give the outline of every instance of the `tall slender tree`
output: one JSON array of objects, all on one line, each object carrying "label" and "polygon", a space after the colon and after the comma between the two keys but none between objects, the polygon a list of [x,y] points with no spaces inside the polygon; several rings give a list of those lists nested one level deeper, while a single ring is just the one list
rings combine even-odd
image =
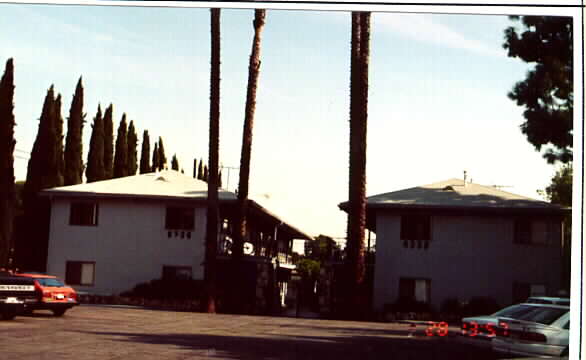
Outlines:
[{"label": "tall slender tree", "polygon": [[366,144],[368,97],[368,75],[370,44],[370,12],[352,12],[351,72],[350,79],[350,130],[349,203],[347,237],[347,269],[349,277],[347,282],[348,286],[346,297],[347,310],[359,314],[366,304],[364,284],[365,264],[364,265],[365,249],[364,242],[366,218]]},{"label": "tall slender tree", "polygon": [[174,170],[179,171],[179,163],[176,154],[174,154],[171,161],[171,169]]},{"label": "tall slender tree", "polygon": [[104,158],[103,162],[105,171],[104,176],[105,179],[112,179],[114,176],[113,168],[114,164],[114,136],[113,113],[113,106],[111,103],[106,109],[103,119],[104,145]]},{"label": "tall slender tree", "polygon": [[208,182],[209,178],[209,170],[207,165],[205,165],[204,168],[204,173],[203,178],[204,176],[203,180],[206,182]]},{"label": "tall slender tree", "polygon": [[114,160],[114,178],[124,177],[128,175],[128,160],[127,133],[127,129],[126,114],[124,113],[120,122],[118,129],[117,137],[116,142],[116,146]]},{"label": "tall slender tree", "polygon": [[16,193],[14,171],[14,150],[16,142],[14,136],[15,117],[13,112],[14,106],[13,100],[14,96],[14,71],[13,58],[7,60],[3,76],[0,80],[0,140],[0,179],[0,267],[7,267],[12,265],[9,260],[12,247],[13,231],[13,222],[15,210]]},{"label": "tall slender tree", "polygon": [[243,246],[247,233],[247,221],[246,217],[247,213],[249,182],[254,118],[256,107],[256,95],[261,62],[260,60],[261,40],[261,36],[265,23],[266,10],[262,9],[256,9],[253,23],[254,29],[254,35],[249,64],[249,70],[246,101],[245,108],[245,115],[239,174],[238,203],[237,219],[235,229],[234,243],[232,249],[233,256],[237,261],[243,254]]},{"label": "tall slender tree", "polygon": [[204,169],[203,159],[200,159],[199,166],[198,165],[198,170],[197,179],[199,180],[203,180],[204,178],[204,173],[203,169]]},{"label": "tall slender tree", "polygon": [[159,143],[155,142],[153,151],[152,160],[152,171],[155,172],[159,170],[159,157],[158,144]]},{"label": "tall slender tree", "polygon": [[137,169],[137,147],[138,141],[136,132],[133,121],[131,120],[128,128],[127,139],[127,156],[128,154],[127,163],[128,166],[127,175],[130,176],[136,175]]},{"label": "tall slender tree", "polygon": [[197,180],[197,160],[198,159],[194,158],[193,167],[193,178],[196,178]]},{"label": "tall slender tree", "polygon": [[99,104],[96,115],[94,118],[93,122],[89,148],[86,172],[86,178],[88,183],[98,181],[105,180],[104,150],[105,145],[104,140],[104,125],[102,117],[102,112]]},{"label": "tall slender tree", "polygon": [[23,191],[23,200],[27,227],[24,236],[19,239],[19,244],[16,249],[18,257],[19,267],[37,271],[45,271],[48,242],[50,204],[48,200],[38,196],[40,190],[64,185],[62,172],[63,166],[62,119],[59,112],[60,104],[60,96],[55,98],[52,84],[46,95],[41,116],[39,122],[39,127],[28,164],[26,180]]},{"label": "tall slender tree", "polygon": [[206,238],[204,276],[205,288],[206,288],[204,301],[205,311],[209,313],[215,313],[216,309],[216,268],[215,264],[218,240],[219,213],[218,186],[219,134],[220,109],[220,8],[213,8],[211,12],[211,63],[210,86],[210,116],[209,139],[209,161],[211,172],[208,183],[208,203],[206,221]]},{"label": "tall slender tree", "polygon": [[150,142],[149,135],[147,130],[144,130],[143,134],[143,138],[141,151],[140,168],[140,174],[149,173],[152,169],[150,163]]},{"label": "tall slender tree", "polygon": [[78,81],[69,112],[67,133],[64,157],[65,170],[64,175],[64,185],[72,185],[82,183],[83,171],[83,165],[82,152],[83,148],[82,141],[82,135],[83,125],[85,121],[85,115],[83,112],[84,93],[81,76]]},{"label": "tall slender tree", "polygon": [[167,162],[167,158],[166,158],[164,146],[162,137],[159,137],[158,148],[159,154],[158,158],[159,162],[158,169],[160,170],[164,170],[166,166]]}]

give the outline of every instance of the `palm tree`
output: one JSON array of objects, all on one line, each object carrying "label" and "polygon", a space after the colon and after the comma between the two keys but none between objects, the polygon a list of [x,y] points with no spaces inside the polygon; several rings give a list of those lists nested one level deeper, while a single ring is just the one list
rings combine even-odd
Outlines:
[{"label": "palm tree", "polygon": [[349,177],[349,204],[347,234],[347,269],[349,277],[347,283],[349,287],[346,295],[347,305],[354,311],[363,311],[365,297],[364,288],[365,266],[364,260],[365,254],[364,240],[365,236],[366,210],[366,146],[368,90],[369,41],[370,35],[370,12],[352,12],[351,74],[350,99],[350,154]]},{"label": "palm tree", "polygon": [[[249,184],[252,138],[253,124],[256,105],[256,93],[261,62],[260,61],[260,51],[261,35],[265,22],[265,9],[256,9],[254,23],[254,36],[250,58],[247,94],[246,100],[242,147],[239,173],[238,204],[237,220],[234,237],[234,244],[232,252],[235,259],[239,259],[243,253],[243,245],[247,232],[247,223],[246,219]],[[212,171],[214,174],[218,171]]]},{"label": "palm tree", "polygon": [[219,121],[220,111],[219,107],[220,97],[220,8],[213,8],[211,11],[211,74],[210,97],[210,118],[209,141],[209,160],[210,170],[208,184],[208,201],[207,216],[204,279],[206,288],[204,301],[205,311],[209,313],[215,313],[216,291],[216,260],[219,214],[218,187],[219,131]]}]

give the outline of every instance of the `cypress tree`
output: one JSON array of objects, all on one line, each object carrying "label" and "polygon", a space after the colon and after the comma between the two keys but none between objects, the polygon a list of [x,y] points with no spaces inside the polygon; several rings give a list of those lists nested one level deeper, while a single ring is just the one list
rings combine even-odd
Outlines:
[{"label": "cypress tree", "polygon": [[83,111],[84,94],[81,76],[78,81],[71,105],[69,114],[67,134],[65,147],[64,162],[65,166],[64,179],[64,185],[72,185],[82,183],[83,168],[82,151],[83,147],[82,142],[82,135],[83,125],[85,121],[85,115]]},{"label": "cypress tree", "polygon": [[220,168],[218,176],[218,188],[222,188],[222,172]]},{"label": "cypress tree", "polygon": [[106,110],[104,116],[103,120],[104,144],[104,157],[103,164],[105,170],[104,175],[105,179],[112,179],[114,176],[113,170],[114,162],[114,152],[113,113],[113,106],[111,103]]},{"label": "cypress tree", "polygon": [[128,175],[128,162],[127,131],[126,114],[123,114],[122,118],[119,125],[118,130],[116,142],[116,146],[114,160],[114,178],[118,178],[123,177]]},{"label": "cypress tree", "polygon": [[28,164],[27,176],[23,191],[23,200],[25,211],[25,222],[27,227],[16,249],[19,266],[30,270],[45,271],[48,243],[50,204],[48,200],[38,196],[39,191],[45,189],[63,185],[63,152],[62,119],[60,115],[61,99],[59,95],[55,100],[53,84],[49,89],[45,98],[43,109],[39,122],[39,127]]},{"label": "cypress tree", "polygon": [[150,157],[150,141],[149,137],[148,132],[147,130],[144,130],[143,134],[143,138],[141,151],[140,168],[140,174],[148,173],[151,172]]},{"label": "cypress tree", "polygon": [[174,154],[172,158],[171,165],[172,170],[180,171],[179,170],[179,163],[176,154]]},{"label": "cypress tree", "polygon": [[104,126],[102,118],[102,114],[100,105],[98,105],[98,109],[92,127],[92,132],[90,140],[86,173],[87,183],[105,179],[104,154]]},{"label": "cypress tree", "polygon": [[209,170],[207,165],[204,166],[204,171],[203,180],[206,182],[208,182],[209,178]]},{"label": "cypress tree", "polygon": [[127,149],[128,159],[127,157],[128,166],[127,175],[131,176],[136,175],[137,169],[137,142],[138,144],[137,136],[133,121],[131,121],[128,128],[127,140],[127,144],[128,150]]},{"label": "cypress tree", "polygon": [[197,178],[197,160],[198,159],[194,158],[193,169],[193,178]]},{"label": "cypress tree", "polygon": [[165,169],[166,163],[167,163],[167,159],[165,155],[165,152],[162,137],[159,137],[159,142],[158,147],[159,155],[158,157],[159,163],[158,167],[160,171],[161,170]]},{"label": "cypress tree", "polygon": [[200,159],[199,165],[198,167],[198,171],[197,178],[198,180],[202,180],[204,179],[203,164],[203,159]]},{"label": "cypress tree", "polygon": [[14,151],[15,143],[14,134],[15,118],[13,113],[14,81],[14,75],[13,58],[7,59],[5,70],[0,82],[0,140],[0,179],[0,267],[7,267],[11,265],[9,259],[12,246],[12,242],[14,211],[16,197],[14,171]]},{"label": "cypress tree", "polygon": [[62,186],[64,183],[64,178],[65,166],[64,162],[63,129],[63,119],[61,115],[61,109],[62,103],[61,96],[59,93],[55,101],[53,120],[54,132],[53,134],[52,143],[55,148],[54,159],[55,169],[52,174],[55,180],[55,186]]},{"label": "cypress tree", "polygon": [[156,172],[158,170],[159,164],[159,156],[158,145],[156,141],[155,143],[152,158],[152,172]]}]

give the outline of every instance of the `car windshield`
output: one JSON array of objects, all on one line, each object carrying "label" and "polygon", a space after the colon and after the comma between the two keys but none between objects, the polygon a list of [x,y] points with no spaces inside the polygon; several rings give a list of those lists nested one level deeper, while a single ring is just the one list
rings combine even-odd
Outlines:
[{"label": "car windshield", "polygon": [[38,281],[41,286],[52,287],[64,287],[64,284],[60,281],[58,279],[52,278],[37,278],[36,280]]},{"label": "car windshield", "polygon": [[565,308],[543,307],[536,307],[530,311],[520,315],[517,319],[522,320],[534,322],[546,325],[550,325],[551,324],[569,311],[569,309]]}]

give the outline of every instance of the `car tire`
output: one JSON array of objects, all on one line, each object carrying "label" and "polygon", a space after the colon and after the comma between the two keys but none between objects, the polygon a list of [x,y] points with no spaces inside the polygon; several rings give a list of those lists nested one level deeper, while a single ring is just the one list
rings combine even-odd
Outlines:
[{"label": "car tire", "polygon": [[568,357],[569,353],[569,346],[565,348],[560,355],[560,357]]},{"label": "car tire", "polygon": [[52,310],[53,314],[54,314],[54,316],[58,317],[63,316],[66,311],[66,309],[54,309],[56,310]]}]

